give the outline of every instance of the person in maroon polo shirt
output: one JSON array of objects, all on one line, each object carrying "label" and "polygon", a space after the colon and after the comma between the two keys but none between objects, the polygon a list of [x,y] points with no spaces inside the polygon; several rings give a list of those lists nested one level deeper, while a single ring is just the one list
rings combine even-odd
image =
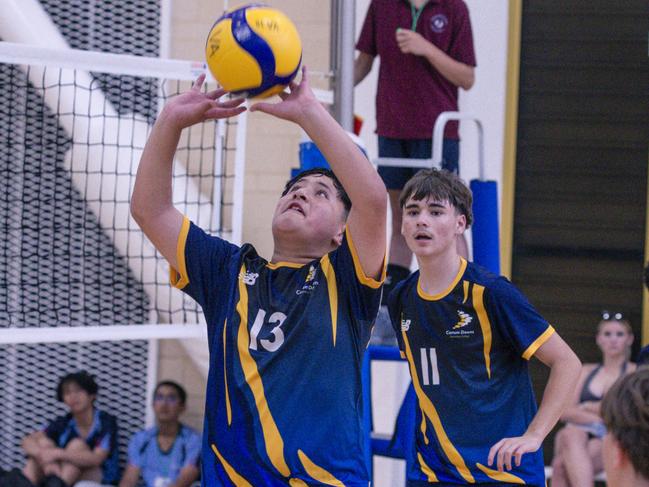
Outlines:
[{"label": "person in maroon polo shirt", "polygon": [[[474,83],[475,59],[471,26],[467,7],[463,0],[372,0],[356,47],[360,52],[355,62],[353,83],[358,84],[370,72],[375,56],[381,57],[376,100],[376,110],[379,157],[427,158],[431,156],[431,142],[433,127],[439,114],[445,111],[456,111],[458,107],[458,86],[468,91]],[[400,191],[418,169],[412,168],[380,167],[379,172],[387,187],[392,211],[392,230],[388,270],[384,292],[384,301],[394,285],[409,275],[412,255],[401,234],[401,213],[398,202]],[[443,168],[458,174],[459,145],[458,122],[449,122],[445,129],[443,151]],[[466,243],[463,239],[457,243],[461,255],[467,256]]]}]

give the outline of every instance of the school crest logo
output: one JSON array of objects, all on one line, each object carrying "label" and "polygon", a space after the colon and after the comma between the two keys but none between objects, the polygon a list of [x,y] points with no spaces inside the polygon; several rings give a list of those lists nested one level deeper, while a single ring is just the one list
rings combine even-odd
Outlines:
[{"label": "school crest logo", "polygon": [[471,315],[460,310],[457,310],[457,311],[459,318],[458,322],[457,322],[453,328],[453,329],[457,329],[462,328],[466,326],[472,322],[473,318]]},{"label": "school crest logo", "polygon": [[317,268],[311,264],[305,280],[304,284],[301,289],[296,290],[296,295],[300,295],[312,292],[319,285],[319,281],[315,280],[317,272]]},{"label": "school crest logo", "polygon": [[430,23],[430,27],[433,32],[438,33],[443,33],[446,28],[448,24],[448,18],[443,14],[436,14],[431,18]]},{"label": "school crest logo", "polygon": [[255,285],[256,281],[260,274],[247,271],[243,274],[240,274],[239,277],[244,283],[245,284],[250,286]]},{"label": "school crest logo", "polygon": [[313,281],[315,277],[316,272],[316,268],[312,265],[310,265],[309,271],[305,280],[306,283]]},{"label": "school crest logo", "polygon": [[468,338],[476,333],[473,327],[467,329],[467,326],[473,322],[473,318],[470,314],[465,312],[461,310],[457,310],[458,319],[456,323],[446,330],[447,337],[452,338]]}]

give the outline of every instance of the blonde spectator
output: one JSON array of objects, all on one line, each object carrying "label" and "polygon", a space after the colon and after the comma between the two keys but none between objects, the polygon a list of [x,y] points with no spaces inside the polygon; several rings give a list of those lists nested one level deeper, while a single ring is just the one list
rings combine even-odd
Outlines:
[{"label": "blonde spectator", "polygon": [[594,485],[594,476],[604,469],[602,458],[602,439],[606,432],[600,409],[603,396],[619,378],[635,370],[635,364],[629,362],[630,350],[634,338],[630,324],[620,313],[612,313],[605,311],[598,326],[596,342],[602,353],[602,363],[583,364],[580,380],[574,394],[572,405],[567,408],[562,416],[565,426],[556,435],[553,463],[552,487],[586,487]]}]

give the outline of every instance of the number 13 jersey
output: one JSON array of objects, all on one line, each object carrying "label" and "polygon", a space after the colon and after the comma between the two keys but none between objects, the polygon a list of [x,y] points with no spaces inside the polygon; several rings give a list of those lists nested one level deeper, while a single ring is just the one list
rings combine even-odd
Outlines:
[{"label": "number 13 jersey", "polygon": [[362,413],[361,362],[380,303],[381,283],[364,275],[348,229],[339,248],[308,264],[271,263],[260,257],[251,245],[238,246],[208,235],[185,218],[178,242],[177,271],[172,270],[172,283],[195,299],[201,305],[207,322],[210,360],[203,439],[202,472],[203,485],[272,486],[336,485],[367,486],[369,479],[366,463]]}]

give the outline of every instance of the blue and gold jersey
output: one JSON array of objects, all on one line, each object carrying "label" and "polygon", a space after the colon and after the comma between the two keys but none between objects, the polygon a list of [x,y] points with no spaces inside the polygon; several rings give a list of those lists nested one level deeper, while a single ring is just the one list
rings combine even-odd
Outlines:
[{"label": "blue and gold jersey", "polygon": [[541,450],[523,455],[521,465],[503,473],[487,465],[488,453],[491,447],[503,438],[521,436],[526,430],[537,410],[528,370],[527,362],[541,345],[554,333],[554,329],[541,317],[528,301],[507,279],[493,275],[484,269],[462,259],[460,270],[448,289],[437,295],[426,295],[419,283],[419,272],[414,273],[394,289],[389,300],[389,310],[402,354],[407,359],[418,401],[416,443],[408,478],[413,481],[453,483],[491,483],[526,484],[540,487],[545,485],[543,456]]},{"label": "blue and gold jersey", "polygon": [[362,424],[361,362],[380,303],[381,283],[364,275],[348,230],[339,248],[308,264],[270,263],[259,256],[251,245],[236,246],[216,237],[209,236],[185,219],[178,241],[177,272],[172,270],[172,283],[193,297],[202,307],[207,321],[210,359],[203,441],[202,476],[204,486],[272,486],[339,485],[368,487],[369,475],[365,462],[365,441]]}]

